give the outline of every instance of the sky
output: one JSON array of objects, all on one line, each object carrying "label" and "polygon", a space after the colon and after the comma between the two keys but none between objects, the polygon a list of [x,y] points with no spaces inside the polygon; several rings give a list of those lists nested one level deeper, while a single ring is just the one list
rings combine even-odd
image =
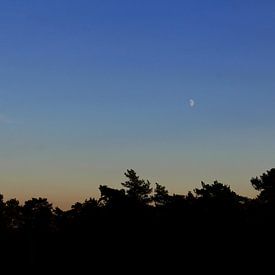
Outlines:
[{"label": "sky", "polygon": [[117,189],[124,180],[125,169],[135,169],[141,177],[166,186],[170,192],[184,194],[200,186],[201,180],[210,183],[217,180],[229,185],[237,193],[252,197],[257,194],[251,186],[250,179],[275,166],[275,107],[275,2],[271,0],[227,0],[223,1],[185,0],[138,0],[93,0],[61,1],[45,0],[1,0],[0,5],[0,191],[6,199],[17,197],[22,202],[33,197],[47,197],[54,205],[65,209],[77,201],[99,196],[98,185],[108,185]]}]

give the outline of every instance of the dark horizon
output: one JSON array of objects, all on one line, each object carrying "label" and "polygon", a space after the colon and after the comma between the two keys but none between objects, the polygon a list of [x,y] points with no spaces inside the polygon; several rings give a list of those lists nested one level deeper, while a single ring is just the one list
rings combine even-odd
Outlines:
[{"label": "dark horizon", "polygon": [[[232,188],[232,186],[216,179],[211,183],[206,183],[208,182],[201,181],[199,185],[193,189],[188,191],[184,194],[175,192],[171,193],[167,187],[167,185],[163,185],[162,183],[158,182],[153,183],[147,179],[154,191],[157,185],[163,186],[170,196],[186,196],[191,193],[194,194],[195,190],[197,190],[201,187],[202,183],[207,184],[220,183],[225,186],[229,187],[231,190],[237,194]],[[66,208],[63,208],[59,206],[62,205],[62,201],[58,204],[60,205],[52,203],[49,201],[53,208],[57,208],[63,211],[68,211],[77,203],[83,203],[91,199],[96,200],[100,200],[101,193],[100,192],[100,186],[107,186],[114,190],[119,190],[121,189],[117,189],[122,184],[120,183],[121,184],[116,184],[115,186],[107,184],[108,185],[99,185],[98,188],[98,195],[96,196],[92,196],[88,194],[83,200],[73,202],[73,203]],[[256,196],[252,197],[246,196],[242,194],[238,194],[240,196],[249,200],[255,200],[259,196],[259,192],[251,185],[251,179],[249,185],[253,188],[255,195]],[[44,196],[34,196],[29,198],[25,201],[19,200],[18,201],[20,205],[24,205],[25,202],[34,199],[44,199],[49,200]],[[4,193],[1,194],[1,190],[0,189],[0,193],[3,197],[3,201],[17,200],[18,199],[14,197],[6,198]],[[127,169],[127,171],[136,171],[132,169],[131,169]],[[274,169],[270,169],[271,172]],[[169,187],[169,182],[168,185]]]},{"label": "dark horizon", "polygon": [[[265,258],[270,246],[274,245],[275,215],[275,167],[259,176],[251,178],[251,184],[259,194],[256,199],[249,199],[238,195],[227,186],[217,181],[211,184],[201,182],[201,187],[185,195],[169,195],[166,187],[156,183],[154,188],[148,180],[141,179],[134,170],[129,170],[125,173],[126,179],[122,184],[122,189],[114,189],[104,185],[99,186],[101,195],[98,200],[91,198],[82,203],[77,202],[67,211],[52,207],[46,198],[34,198],[27,201],[21,206],[16,199],[4,202],[3,198],[0,194],[0,229],[2,270],[16,263],[14,269],[42,272],[56,271],[60,268],[64,271],[73,268],[89,268],[95,270],[113,261],[116,265],[111,268],[120,271],[127,270],[125,264],[134,265],[142,270],[146,267],[152,268],[156,271],[166,266],[171,268],[170,264],[179,257],[181,263],[189,264],[196,260],[195,256],[206,264],[213,263],[213,254],[216,265],[226,265],[230,268],[240,267],[240,261],[246,267],[255,253],[261,253],[257,258]],[[161,256],[164,262],[156,265]],[[124,265],[120,260],[123,255]],[[209,267],[203,266],[205,272]],[[150,257],[154,262],[147,261]]]}]

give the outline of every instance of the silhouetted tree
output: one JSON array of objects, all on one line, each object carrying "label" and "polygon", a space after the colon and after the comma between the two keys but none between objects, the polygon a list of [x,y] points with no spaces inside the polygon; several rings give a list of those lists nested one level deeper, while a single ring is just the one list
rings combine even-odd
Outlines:
[{"label": "silhouetted tree", "polygon": [[[242,258],[244,254],[250,252],[250,259],[272,247],[275,242],[274,233],[275,169],[271,169],[258,178],[252,178],[251,182],[254,188],[260,192],[259,196],[255,199],[251,200],[241,196],[232,191],[229,185],[225,185],[217,181],[211,184],[201,183],[201,187],[185,195],[176,194],[170,195],[166,187],[156,183],[153,194],[150,182],[139,178],[134,170],[128,170],[124,175],[128,178],[122,185],[124,189],[114,189],[102,184],[99,188],[100,192],[100,199],[90,198],[81,203],[74,203],[70,210],[64,211],[58,208],[53,209],[52,204],[45,198],[34,198],[25,202],[23,206],[15,198],[4,202],[3,195],[0,195],[0,257],[3,263],[10,259],[9,265],[21,262],[20,267],[27,263],[32,267],[44,267],[55,263],[62,267],[70,268],[73,263],[80,267],[86,264],[90,266],[98,263],[100,259],[106,264],[117,255],[117,264],[122,267],[121,256],[125,263],[144,265],[161,261],[179,255],[179,263],[183,259],[196,258],[198,251],[204,256],[202,260],[207,264],[214,259],[218,262],[227,250],[231,248],[234,255],[239,252]],[[214,251],[214,257],[208,253],[210,249]],[[155,256],[155,261],[146,261]],[[117,253],[120,248],[123,254]],[[157,268],[163,268],[158,263]]]},{"label": "silhouetted tree", "polygon": [[11,199],[5,202],[5,215],[8,229],[17,230],[22,227],[23,223],[23,219],[22,208],[20,205],[19,201],[15,199]]},{"label": "silhouetted tree", "polygon": [[99,201],[93,198],[89,198],[91,199],[86,199],[84,203],[82,205],[82,215],[86,220],[87,223],[92,223],[94,218],[96,218],[97,212],[98,214],[99,206]]},{"label": "silhouetted tree", "polygon": [[184,210],[184,211],[188,208],[186,207],[190,208],[190,206],[194,206],[195,201],[196,203],[197,197],[196,199],[192,193],[193,192],[188,192],[188,194],[186,195],[173,194],[173,196],[170,196],[170,197],[168,206],[173,208],[172,209],[181,211]]},{"label": "silhouetted tree", "polygon": [[202,188],[200,189],[196,188],[194,191],[197,197],[198,198],[205,201],[217,203],[217,207],[219,205],[235,205],[244,200],[244,198],[238,195],[233,191],[231,190],[230,186],[222,184],[215,180],[213,184],[207,184],[203,182],[201,182]]},{"label": "silhouetted tree", "polygon": [[269,203],[270,204],[275,205],[275,168],[274,168],[264,173],[259,177],[253,178],[252,177],[251,182],[252,186],[258,191],[260,191],[260,193],[258,197],[259,200],[265,203]]},{"label": "silhouetted tree", "polygon": [[127,195],[132,201],[141,205],[146,205],[152,201],[152,197],[151,199],[150,195],[152,192],[151,184],[148,180],[146,181],[142,179],[139,178],[134,170],[130,169],[125,174],[125,176],[129,179],[125,182],[120,184],[126,188],[126,193]]},{"label": "silhouetted tree", "polygon": [[4,202],[4,198],[3,194],[0,194],[0,209],[4,209],[5,203]]},{"label": "silhouetted tree", "polygon": [[2,194],[0,194],[0,231],[4,229],[5,227],[5,207],[4,198]]},{"label": "silhouetted tree", "polygon": [[121,190],[114,189],[104,185],[100,185],[99,189],[101,194],[99,201],[100,204],[106,207],[113,208],[119,208],[123,206],[125,206],[126,201],[126,197],[125,190],[121,189]]},{"label": "silhouetted tree", "polygon": [[83,207],[86,211],[93,210],[99,207],[99,202],[97,200],[93,198],[88,198],[90,199],[86,199],[83,205]]},{"label": "silhouetted tree", "polygon": [[207,184],[202,181],[202,189],[194,189],[197,199],[198,205],[205,214],[209,215],[213,218],[225,221],[229,219],[235,219],[239,218],[241,206],[245,203],[247,199],[243,197],[238,195],[233,191],[231,190],[230,186],[222,184],[215,180],[213,184]]},{"label": "silhouetted tree", "polygon": [[73,212],[76,214],[80,214],[82,210],[83,204],[79,202],[77,202],[71,206],[72,213]]},{"label": "silhouetted tree", "polygon": [[153,198],[152,198],[154,202],[157,207],[163,207],[167,205],[170,201],[170,198],[169,193],[165,186],[159,185],[161,184],[156,183],[156,188],[154,190],[154,194]]},{"label": "silhouetted tree", "polygon": [[53,211],[52,204],[49,203],[46,198],[33,198],[33,199],[26,201],[23,207],[23,212],[25,221],[25,225],[30,229],[41,231],[47,231],[52,227],[53,215]]},{"label": "silhouetted tree", "polygon": [[58,207],[57,206],[54,210],[53,208],[54,222],[55,231],[61,231],[66,230],[66,227],[69,227],[68,219],[68,215],[69,211],[64,211]]}]

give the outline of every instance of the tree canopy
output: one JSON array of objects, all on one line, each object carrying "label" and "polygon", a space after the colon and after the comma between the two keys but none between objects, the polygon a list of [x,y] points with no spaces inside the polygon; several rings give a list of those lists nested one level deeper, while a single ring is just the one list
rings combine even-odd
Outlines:
[{"label": "tree canopy", "polygon": [[251,179],[251,183],[254,188],[258,191],[260,191],[260,193],[258,197],[260,200],[265,202],[275,204],[275,168],[274,168],[270,170],[269,170],[265,173],[264,173],[259,177],[255,177]]},{"label": "tree canopy", "polygon": [[[249,251],[246,247],[252,239],[260,236],[265,239],[265,244],[272,242],[275,228],[274,221],[275,204],[274,199],[275,168],[270,170],[260,176],[251,179],[252,186],[261,193],[252,199],[241,196],[232,190],[230,186],[217,181],[210,183],[201,182],[201,186],[186,194],[170,194],[166,187],[156,182],[154,189],[149,180],[141,179],[134,170],[130,169],[125,173],[126,181],[121,184],[122,188],[115,188],[105,185],[99,185],[100,198],[87,198],[84,202],[75,202],[68,211],[54,208],[47,198],[33,198],[22,204],[16,199],[4,200],[4,196],[0,194],[0,239],[2,247],[2,259],[7,258],[19,262],[43,267],[53,261],[57,262],[63,267],[64,263],[96,263],[97,257],[103,257],[106,264],[109,255],[109,259],[116,256],[142,265],[154,255],[158,261],[164,252],[166,256],[180,250],[185,256],[192,255],[191,251],[203,251],[206,256],[209,248],[216,247],[218,252],[231,246],[237,252],[240,247]],[[18,257],[15,259],[17,251],[26,251]],[[122,250],[122,254],[117,253],[118,248]],[[139,250],[142,254],[136,255]]]}]

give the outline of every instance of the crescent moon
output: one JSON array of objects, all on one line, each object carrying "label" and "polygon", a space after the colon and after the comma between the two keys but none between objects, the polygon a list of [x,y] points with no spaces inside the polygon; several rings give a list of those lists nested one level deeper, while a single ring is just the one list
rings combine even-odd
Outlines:
[{"label": "crescent moon", "polygon": [[189,101],[189,105],[192,109],[195,105],[195,101],[192,99],[190,99]]}]

